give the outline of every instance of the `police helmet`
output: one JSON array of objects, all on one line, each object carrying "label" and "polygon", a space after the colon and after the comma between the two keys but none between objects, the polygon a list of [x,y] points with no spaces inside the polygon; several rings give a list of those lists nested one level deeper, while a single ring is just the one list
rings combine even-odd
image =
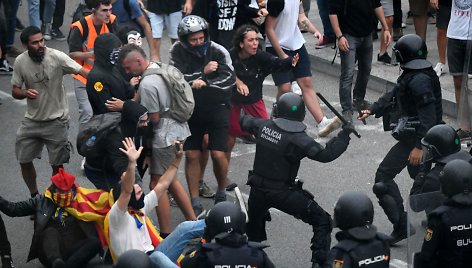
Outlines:
[{"label": "police helmet", "polygon": [[397,41],[393,47],[394,52],[397,60],[400,64],[403,69],[424,69],[432,66],[426,59],[428,53],[426,44],[423,39],[419,36],[415,34],[407,34],[402,37]]},{"label": "police helmet", "polygon": [[299,121],[303,121],[305,116],[305,105],[303,101],[302,97],[297,94],[292,92],[289,92],[282,95],[277,102],[277,114],[276,112],[278,118],[284,118],[290,120]]},{"label": "police helmet", "polygon": [[455,159],[447,163],[442,171],[439,176],[441,186],[441,190],[443,194],[455,201],[459,203],[465,203],[472,204],[472,165],[468,162],[464,160],[459,159]]},{"label": "police helmet", "polygon": [[228,234],[234,232],[241,234],[245,234],[246,216],[237,205],[228,201],[224,201],[217,204],[210,210],[205,219],[206,225],[205,236],[210,242],[216,235],[223,234]]},{"label": "police helmet", "polygon": [[198,16],[194,15],[191,15],[184,17],[180,22],[178,26],[178,35],[179,41],[183,44],[187,46],[189,46],[187,38],[191,34],[203,31],[205,36],[205,43],[209,41],[209,28],[208,24],[206,20]]},{"label": "police helmet", "polygon": [[442,125],[437,125],[428,130],[421,142],[423,146],[423,161],[429,161],[434,159],[438,159],[449,155],[459,151],[461,147],[458,135],[456,131],[452,127],[447,125],[441,124]]},{"label": "police helmet", "polygon": [[116,263],[113,267],[116,268],[141,267],[144,268],[149,268],[153,267],[149,257],[146,253],[142,252],[143,251],[133,249],[133,250],[126,251],[126,252],[119,256]]}]

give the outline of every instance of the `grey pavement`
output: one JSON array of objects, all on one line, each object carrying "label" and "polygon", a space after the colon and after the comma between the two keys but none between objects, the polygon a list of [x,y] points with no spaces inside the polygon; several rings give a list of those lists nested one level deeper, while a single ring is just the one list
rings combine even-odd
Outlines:
[{"label": "grey pavement", "polygon": [[[377,62],[377,55],[379,50],[380,38],[380,31],[378,40],[374,40],[374,44],[372,65],[371,78],[368,87],[372,90],[383,92],[388,88],[391,88],[396,81],[401,71],[399,66],[388,66],[382,63]],[[335,50],[330,47],[316,50],[315,46],[319,41],[309,33],[304,34],[306,42],[306,47],[312,58],[312,68],[320,72],[327,73],[336,77],[340,76],[340,58],[336,57],[334,64],[330,64],[334,56]],[[455,118],[456,113],[455,108],[454,89],[452,77],[448,72],[448,67],[446,67],[447,73],[442,75],[440,79],[442,90],[444,113]],[[436,24],[428,24],[427,29],[426,42],[428,50],[428,55],[427,59],[431,62],[434,67],[438,61],[438,50],[436,42]],[[323,32],[323,28],[316,3],[316,1],[312,1],[310,11],[308,16],[318,30]],[[409,10],[408,1],[402,0],[403,22],[405,22],[407,11]],[[408,25],[403,30],[403,34],[415,33],[414,25]],[[392,57],[392,47],[393,43],[391,43],[387,51]],[[316,73],[314,75],[316,81]]]}]

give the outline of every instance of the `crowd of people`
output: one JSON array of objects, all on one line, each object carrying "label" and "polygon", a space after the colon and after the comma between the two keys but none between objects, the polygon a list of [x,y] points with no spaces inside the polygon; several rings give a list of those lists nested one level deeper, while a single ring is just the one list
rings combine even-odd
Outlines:
[{"label": "crowd of people", "polygon": [[[462,67],[471,57],[465,57],[472,6],[459,1],[452,1],[449,20],[440,8],[438,13],[438,42],[440,61],[435,67],[427,60],[428,51],[424,38],[429,1],[409,1],[417,34],[403,35],[393,31],[393,52],[402,70],[396,86],[373,103],[364,99],[372,65],[373,35],[378,20],[382,27],[379,61],[391,64],[387,49],[392,40],[391,28],[399,29],[396,21],[399,1],[372,0],[359,3],[346,0],[318,1],[324,34],[306,17],[307,1],[277,0],[258,1],[228,0],[215,1],[189,0],[180,2],[125,0],[87,0],[79,2],[68,37],[69,54],[44,45],[48,39],[66,40],[61,28],[65,6],[65,0],[28,1],[29,25],[21,30],[20,41],[27,51],[21,52],[12,45],[19,1],[0,1],[5,21],[1,28],[0,71],[11,74],[12,98],[26,100],[26,113],[16,134],[15,154],[31,198],[24,201],[5,200],[0,194],[0,211],[11,217],[29,216],[35,224],[28,260],[38,259],[45,267],[83,267],[99,254],[107,265],[126,267],[136,257],[143,267],[212,267],[216,265],[276,267],[265,252],[266,223],[270,218],[269,208],[275,208],[312,226],[313,234],[310,243],[312,267],[389,267],[390,247],[414,234],[395,177],[406,167],[414,183],[409,197],[414,211],[426,211],[426,233],[422,249],[415,255],[415,267],[466,267],[472,246],[469,227],[472,204],[472,156],[461,149],[460,141],[470,137],[470,121],[460,120],[458,131],[444,124],[440,77],[445,63],[444,24],[446,19],[449,69],[453,76],[460,119],[468,118],[468,102],[464,100]],[[375,173],[373,191],[393,227],[389,235],[379,233],[373,224],[374,208],[369,196],[359,192],[345,192],[335,205],[333,217],[319,205],[297,176],[304,157],[324,163],[334,161],[349,148],[351,133],[357,134],[353,119],[364,120],[371,115],[383,118],[384,127],[397,141],[388,152]],[[310,32],[318,41],[318,49],[334,43],[339,47],[341,60],[339,95],[342,113],[329,119],[322,110],[311,80],[311,64],[302,32]],[[254,162],[246,183],[251,187],[247,208],[227,201],[228,173],[232,152],[237,136],[256,144]],[[78,124],[79,132],[75,147],[83,157],[82,170],[96,189],[81,187],[65,169],[73,146],[69,140],[69,124]],[[46,146],[52,174],[51,183],[44,191],[38,189],[34,160],[40,156]],[[68,98],[63,83],[65,74],[72,75],[75,96],[78,104],[79,122],[70,122]],[[277,88],[277,97],[271,113],[267,112],[262,96],[263,81],[270,73]],[[13,267],[11,248],[3,221],[0,217],[0,255],[3,267]],[[318,136],[323,137],[342,129],[323,146],[306,133],[305,110],[316,120]],[[160,45],[165,27],[172,43],[168,64],[161,62]],[[202,179],[210,156],[218,188],[213,192]],[[176,227],[171,227],[170,202],[176,202],[186,219]],[[177,175],[183,158],[187,191]],[[214,207],[205,208],[199,197],[214,198]],[[335,236],[339,243],[332,247],[331,238],[333,227],[341,229]],[[149,193],[144,194],[143,177],[150,176]],[[12,67],[2,53],[17,54]],[[433,193],[435,202],[425,202],[420,196]],[[149,217],[155,209],[159,229]],[[142,47],[143,37],[148,42],[149,54]],[[444,2],[431,1],[432,7],[437,9]],[[356,65],[358,70],[355,84],[352,90]]]}]

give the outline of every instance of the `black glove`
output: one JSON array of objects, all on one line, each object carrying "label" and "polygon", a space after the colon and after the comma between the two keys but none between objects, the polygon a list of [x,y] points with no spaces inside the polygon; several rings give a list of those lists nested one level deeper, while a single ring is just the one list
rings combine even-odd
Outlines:
[{"label": "black glove", "polygon": [[348,122],[347,124],[343,124],[342,128],[342,132],[343,131],[345,135],[349,136],[349,134],[350,134],[356,131],[355,130],[355,129],[353,124]]}]

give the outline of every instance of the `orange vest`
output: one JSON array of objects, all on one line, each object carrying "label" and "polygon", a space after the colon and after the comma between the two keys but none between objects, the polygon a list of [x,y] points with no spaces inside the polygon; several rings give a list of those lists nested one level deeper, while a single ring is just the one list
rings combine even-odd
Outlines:
[{"label": "orange vest", "polygon": [[[88,52],[93,51],[94,43],[98,35],[111,32],[106,23],[103,23],[99,33],[98,34],[92,20],[92,15],[88,15],[84,17],[86,24],[87,22],[88,33],[85,40],[82,45],[82,52]],[[76,60],[82,67],[88,70],[91,70],[93,66],[94,58],[89,58],[85,60]],[[84,34],[84,30],[82,25],[81,20],[79,20],[71,24],[70,28],[71,30],[75,27],[77,27],[82,35]],[[79,74],[73,74],[72,76],[76,79],[80,81],[85,85],[87,79]],[[110,16],[110,23],[115,22],[116,16],[112,14]]]}]

